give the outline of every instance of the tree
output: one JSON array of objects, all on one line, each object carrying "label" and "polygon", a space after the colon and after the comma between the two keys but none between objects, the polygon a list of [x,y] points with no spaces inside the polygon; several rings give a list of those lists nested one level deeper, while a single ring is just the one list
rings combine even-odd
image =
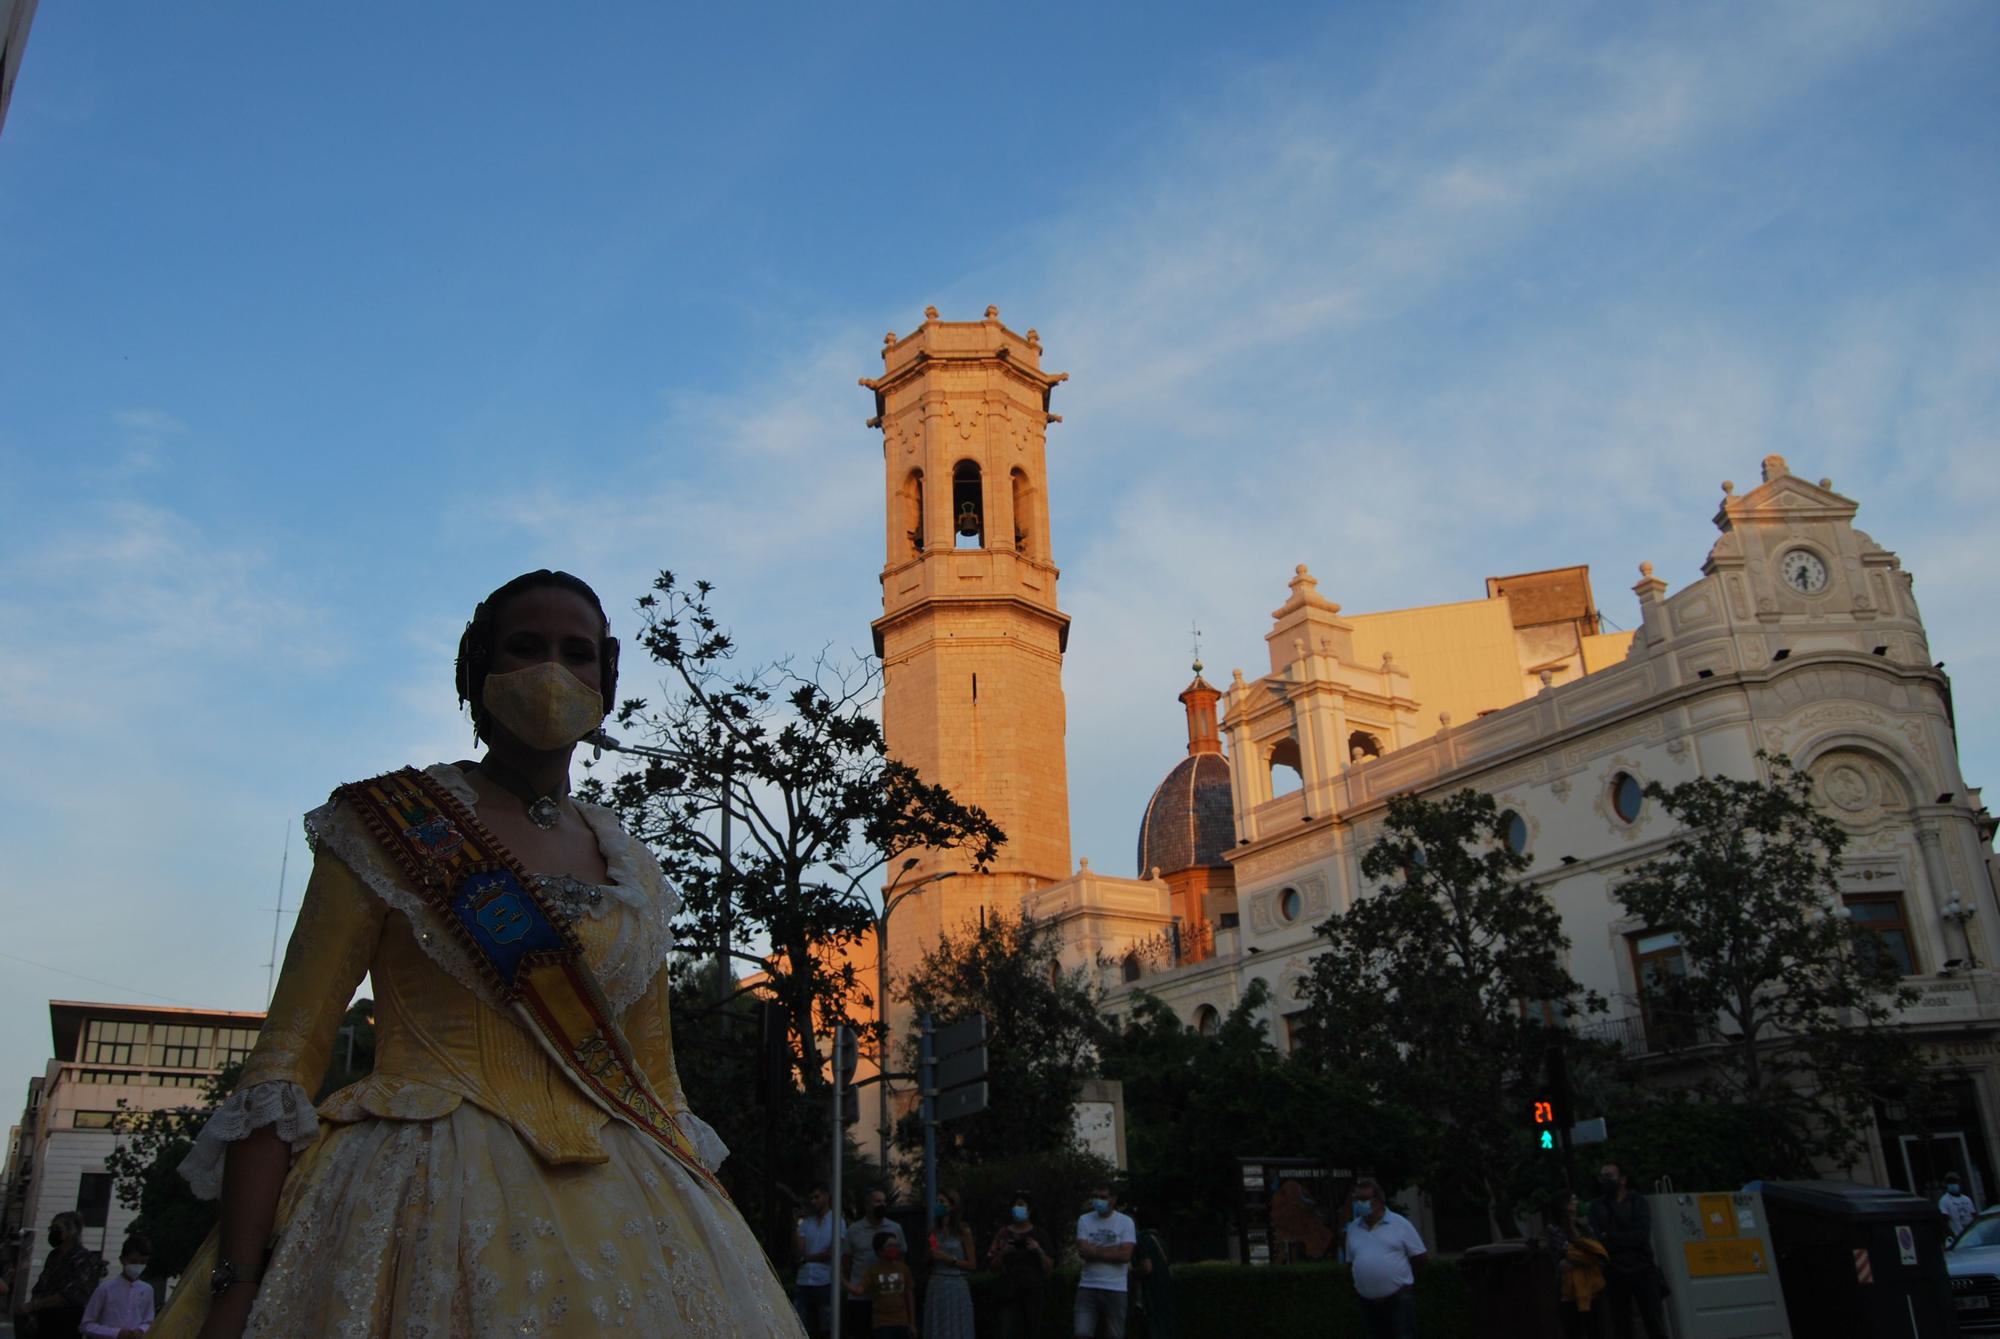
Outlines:
[{"label": "tree", "polygon": [[1531,1085],[1541,1071],[1546,1023],[1604,1006],[1571,977],[1563,963],[1568,944],[1555,909],[1538,887],[1522,877],[1530,861],[1509,847],[1492,797],[1466,789],[1436,800],[1401,795],[1389,801],[1383,833],[1362,856],[1361,873],[1381,887],[1317,927],[1327,942],[1302,991],[1307,1004],[1303,1046],[1319,1063],[1417,1114],[1426,1126],[1411,1167],[1415,1182],[1439,1197],[1483,1207],[1496,1230],[1509,1226],[1511,1168],[1526,1150],[1518,1133]]},{"label": "tree", "polygon": [[1902,986],[1899,968],[1868,931],[1845,917],[1837,878],[1846,832],[1813,804],[1812,781],[1785,756],[1758,753],[1768,779],[1702,777],[1668,787],[1653,782],[1644,789],[1680,826],[1664,853],[1633,868],[1613,893],[1625,909],[1655,932],[1677,934],[1685,968],[1665,998],[1646,1000],[1649,1039],[1664,1038],[1701,1067],[1696,1093],[1758,1113],[1749,1131],[1764,1176],[1804,1174],[1817,1163],[1848,1166],[1864,1146],[1875,1100],[1921,1087],[1925,1077],[1914,1051],[1890,1026],[1898,1009],[1915,1003],[1917,993]]},{"label": "tree", "polygon": [[[1052,1154],[1075,1144],[1073,1110],[1102,1032],[1095,999],[1081,971],[1062,973],[1058,960],[1059,940],[1055,925],[1018,914],[984,914],[958,931],[944,934],[905,981],[902,996],[919,1016],[930,1013],[939,1027],[982,1013],[988,1022],[988,1110],[943,1127],[939,1159],[968,1164]],[[915,1118],[901,1124],[896,1141],[905,1150],[922,1148],[922,1131]],[[915,1037],[905,1043],[907,1068],[915,1071]]]},{"label": "tree", "polygon": [[148,1269],[156,1276],[168,1277],[182,1273],[218,1219],[217,1203],[197,1197],[178,1171],[213,1111],[235,1087],[241,1065],[232,1065],[203,1081],[198,1104],[169,1110],[139,1111],[122,1106],[114,1126],[119,1139],[104,1161],[121,1205],[138,1212],[131,1229],[149,1236],[153,1250]]},{"label": "tree", "polygon": [[[878,663],[839,667],[823,655],[803,672],[787,661],[745,669],[735,665],[735,646],[708,604],[714,587],[703,580],[686,589],[665,570],[638,603],[645,622],[637,642],[668,675],[659,699],[629,698],[617,707],[617,724],[637,728],[672,759],[654,759],[605,785],[592,778],[580,792],[616,807],[632,832],[652,847],[685,898],[676,935],[702,952],[724,951],[766,973],[760,987],[786,1006],[804,1083],[822,1083],[819,1036],[850,1020],[849,1005],[866,1002],[845,952],[871,928],[873,914],[863,887],[886,863],[913,851],[957,851],[975,870],[990,862],[1005,837],[991,819],[887,756],[881,726],[872,714],[881,683]],[[769,955],[744,952],[736,945],[768,942]]]},{"label": "tree", "polygon": [[1205,1259],[1222,1255],[1232,1224],[1240,1231],[1241,1157],[1312,1157],[1331,1167],[1353,1167],[1364,1156],[1374,1174],[1398,1185],[1409,1172],[1414,1122],[1402,1108],[1378,1102],[1360,1084],[1278,1054],[1262,1015],[1270,1000],[1268,986],[1257,978],[1211,1035],[1186,1026],[1167,1004],[1136,992],[1127,1024],[1102,1044],[1102,1073],[1122,1083],[1131,1199],[1147,1211],[1147,1223],[1166,1227],[1176,1255]]}]

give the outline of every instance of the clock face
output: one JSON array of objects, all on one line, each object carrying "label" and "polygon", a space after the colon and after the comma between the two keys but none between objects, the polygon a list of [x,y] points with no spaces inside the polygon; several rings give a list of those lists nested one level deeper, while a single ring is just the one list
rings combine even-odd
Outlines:
[{"label": "clock face", "polygon": [[1804,549],[1794,549],[1783,556],[1780,565],[1781,576],[1790,586],[1805,594],[1816,594],[1827,588],[1828,572],[1826,565],[1816,554]]}]

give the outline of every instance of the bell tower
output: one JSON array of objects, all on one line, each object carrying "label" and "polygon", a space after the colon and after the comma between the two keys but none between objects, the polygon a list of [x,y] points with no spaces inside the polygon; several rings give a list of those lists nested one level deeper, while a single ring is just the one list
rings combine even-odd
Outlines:
[{"label": "bell tower", "polygon": [[889,754],[991,815],[1008,838],[986,874],[973,875],[951,856],[928,855],[909,871],[889,871],[902,888],[955,868],[961,872],[910,897],[890,920],[891,975],[915,966],[914,948],[987,906],[1018,911],[1021,897],[1071,874],[1062,665],[1069,620],[1059,609],[1050,540],[1045,445],[1051,394],[1068,375],[1043,373],[1037,332],[1015,333],[988,306],[983,321],[945,322],[932,307],[914,333],[884,337],[882,375],[859,383],[873,392],[883,445],[886,515],[881,617],[872,623],[875,650],[883,663],[883,721]]}]

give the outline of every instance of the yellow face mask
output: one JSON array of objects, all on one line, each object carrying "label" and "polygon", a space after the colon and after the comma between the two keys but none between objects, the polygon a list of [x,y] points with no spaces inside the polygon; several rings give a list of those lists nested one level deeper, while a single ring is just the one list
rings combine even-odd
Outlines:
[{"label": "yellow face mask", "polygon": [[601,693],[584,685],[558,663],[547,661],[519,670],[487,676],[481,695],[483,706],[516,737],[533,749],[552,752],[574,744],[603,721],[605,710]]}]

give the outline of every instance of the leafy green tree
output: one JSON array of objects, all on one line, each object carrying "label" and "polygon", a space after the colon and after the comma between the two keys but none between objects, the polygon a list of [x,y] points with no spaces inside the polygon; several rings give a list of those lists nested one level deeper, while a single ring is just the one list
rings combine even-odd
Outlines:
[{"label": "leafy green tree", "polygon": [[1626,911],[1657,932],[1677,934],[1686,969],[1667,998],[1647,1002],[1648,1034],[1686,1048],[1686,1059],[1701,1068],[1695,1091],[1704,1100],[1732,1103],[1756,1115],[1736,1137],[1750,1139],[1760,1175],[1797,1175],[1820,1165],[1848,1166],[1864,1146],[1876,1100],[1920,1089],[1926,1078],[1913,1048],[1892,1027],[1897,1011],[1916,1002],[1917,993],[1902,985],[1899,967],[1867,930],[1846,918],[1837,880],[1846,832],[1814,805],[1811,779],[1782,755],[1760,754],[1766,778],[1702,777],[1668,787],[1653,782],[1644,789],[1680,826],[1663,853],[1633,868],[1613,893]]},{"label": "leafy green tree", "polygon": [[[1057,1153],[1075,1144],[1073,1109],[1103,1033],[1094,996],[1081,971],[1062,973],[1058,959],[1059,939],[1054,925],[1019,914],[986,915],[957,931],[944,934],[906,979],[901,994],[917,1015],[931,1014],[939,1027],[982,1013],[989,1023],[989,1109],[941,1128],[940,1160],[968,1164]],[[921,1127],[910,1118],[898,1126],[897,1144],[908,1151],[922,1148]],[[905,1044],[905,1064],[912,1072],[917,1065],[915,1037]]]},{"label": "leafy green tree", "polygon": [[580,790],[617,808],[630,830],[652,848],[686,900],[676,930],[681,944],[712,955],[719,946],[766,974],[760,985],[787,1008],[801,1078],[809,1088],[823,1082],[819,1038],[850,1019],[849,1004],[865,1002],[848,952],[873,925],[866,885],[888,862],[918,851],[955,851],[975,869],[990,861],[1005,837],[991,819],[887,756],[881,727],[873,713],[881,683],[877,662],[838,667],[823,656],[803,671],[788,661],[748,669],[735,663],[735,645],[709,605],[713,587],[703,580],[688,588],[664,570],[638,603],[645,622],[637,641],[667,676],[658,699],[634,698],[620,703],[615,719],[670,756]]},{"label": "leafy green tree", "polygon": [[218,1205],[197,1197],[177,1170],[215,1109],[235,1087],[241,1065],[232,1065],[203,1082],[196,1104],[171,1110],[139,1111],[122,1106],[116,1121],[117,1143],[104,1161],[121,1205],[138,1212],[131,1228],[147,1235],[153,1244],[149,1272],[158,1278],[181,1274],[217,1221]]},{"label": "leafy green tree", "polygon": [[1237,1159],[1250,1156],[1316,1158],[1330,1167],[1365,1167],[1394,1186],[1409,1175],[1416,1125],[1408,1111],[1376,1099],[1362,1084],[1278,1054],[1262,1015],[1271,998],[1267,985],[1256,979],[1211,1036],[1185,1025],[1167,1004],[1138,992],[1125,1026],[1104,1041],[1101,1072],[1122,1083],[1131,1199],[1144,1210],[1147,1225],[1165,1227],[1176,1254],[1196,1259],[1221,1256],[1230,1229],[1240,1230],[1241,1174]]},{"label": "leafy green tree", "polygon": [[1526,1150],[1518,1118],[1542,1065],[1546,1021],[1604,1007],[1571,977],[1563,962],[1568,945],[1558,914],[1541,890],[1523,877],[1530,861],[1508,847],[1493,797],[1466,788],[1438,799],[1399,795],[1389,801],[1383,832],[1362,856],[1361,875],[1380,888],[1318,926],[1327,948],[1315,958],[1305,987],[1304,1051],[1321,1065],[1417,1115],[1425,1127],[1410,1168],[1415,1182],[1437,1195],[1483,1208],[1497,1230],[1510,1227],[1512,1170]]}]

